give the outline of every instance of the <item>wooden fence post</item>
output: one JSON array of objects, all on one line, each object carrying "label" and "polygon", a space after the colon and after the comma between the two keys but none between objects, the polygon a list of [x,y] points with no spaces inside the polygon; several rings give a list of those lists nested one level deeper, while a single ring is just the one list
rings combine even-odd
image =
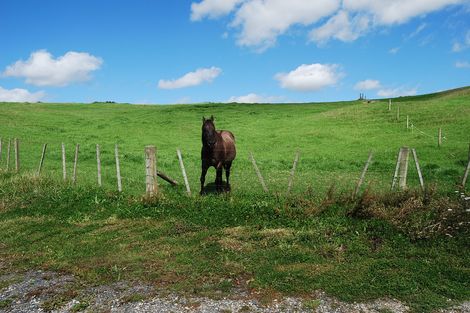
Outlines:
[{"label": "wooden fence post", "polygon": [[389,99],[388,107],[388,111],[391,111],[391,107],[392,101],[393,100]]},{"label": "wooden fence post", "polygon": [[16,138],[14,139],[15,157],[15,169],[16,173],[19,173],[20,169],[20,161],[19,146],[19,142],[18,138]]},{"label": "wooden fence post", "polygon": [[412,150],[412,152],[415,163],[416,168],[418,173],[420,185],[423,192],[425,191],[424,183],[423,179],[422,174],[419,163],[417,156],[416,151],[413,147]]},{"label": "wooden fence post", "polygon": [[116,168],[117,181],[118,187],[118,191],[121,192],[122,192],[122,186],[121,177],[120,168],[119,157],[118,148],[118,144],[115,144],[115,150]]},{"label": "wooden fence post", "polygon": [[6,164],[6,168],[8,172],[10,168],[11,151],[11,140],[9,137],[8,142],[7,149]]},{"label": "wooden fence post", "polygon": [[409,127],[409,115],[407,115],[406,118],[406,128],[408,131]]},{"label": "wooden fence post", "polygon": [[403,190],[406,189],[407,185],[408,162],[409,160],[409,148],[407,147],[403,147],[402,150],[402,155],[400,165],[399,184],[399,188]]},{"label": "wooden fence post", "polygon": [[367,160],[363,170],[361,174],[360,178],[357,184],[353,194],[353,199],[356,197],[359,192],[361,186],[364,180],[365,176],[366,173],[371,162],[373,156],[373,152],[371,151],[370,150],[369,156]]},{"label": "wooden fence post", "polygon": [[101,171],[101,163],[100,152],[100,148],[99,144],[96,144],[96,149],[97,167],[97,176],[98,186],[100,187],[102,186]]},{"label": "wooden fence post", "polygon": [[400,119],[400,108],[398,104],[397,106],[397,121],[401,120]]},{"label": "wooden fence post", "polygon": [[145,146],[145,156],[146,178],[146,192],[147,196],[153,196],[158,194],[157,174],[156,161],[156,146]]},{"label": "wooden fence post", "polygon": [[66,158],[65,149],[65,145],[63,142],[61,146],[62,150],[62,165],[63,173],[63,177],[64,183],[66,180]]},{"label": "wooden fence post", "polygon": [[289,194],[292,188],[293,182],[294,177],[296,168],[299,158],[300,153],[301,152],[297,151],[294,161],[292,169],[290,173],[289,181],[288,186],[287,193]]},{"label": "wooden fence post", "polygon": [[73,172],[72,183],[75,184],[77,179],[77,170],[78,158],[79,148],[79,144],[76,145],[74,161]]},{"label": "wooden fence post", "polygon": [[441,147],[442,143],[442,128],[439,128],[438,131],[438,147]]},{"label": "wooden fence post", "polygon": [[182,156],[180,149],[177,149],[177,154],[179,161],[180,166],[184,180],[185,186],[186,186],[186,190],[189,196],[191,196],[191,192],[190,187],[187,176],[183,161]]},{"label": "wooden fence post", "polygon": [[397,158],[396,166],[394,174],[392,181],[391,190],[393,190],[395,186],[398,175],[399,170],[400,166],[401,158],[402,154],[401,153],[401,149],[400,147]]},{"label": "wooden fence post", "polygon": [[253,154],[250,151],[250,158],[256,173],[264,191],[267,193],[269,192],[264,180],[264,179],[258,167],[254,158]]},{"label": "wooden fence post", "polygon": [[468,162],[463,178],[462,183],[462,187],[465,188],[466,183],[470,170],[470,143],[469,145],[469,149]]},{"label": "wooden fence post", "polygon": [[38,169],[37,175],[39,176],[41,172],[43,165],[46,151],[47,147],[47,143],[46,142],[43,146],[41,157]]}]

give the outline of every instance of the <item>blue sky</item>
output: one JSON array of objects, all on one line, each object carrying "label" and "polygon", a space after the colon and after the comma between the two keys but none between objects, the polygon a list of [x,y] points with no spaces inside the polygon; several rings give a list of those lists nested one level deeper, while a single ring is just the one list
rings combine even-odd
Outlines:
[{"label": "blue sky", "polygon": [[43,0],[0,0],[0,101],[86,102],[109,101],[150,104],[157,103],[226,102],[310,102],[356,99],[361,92],[374,99],[425,93],[470,85],[470,0],[288,0],[99,0]]}]

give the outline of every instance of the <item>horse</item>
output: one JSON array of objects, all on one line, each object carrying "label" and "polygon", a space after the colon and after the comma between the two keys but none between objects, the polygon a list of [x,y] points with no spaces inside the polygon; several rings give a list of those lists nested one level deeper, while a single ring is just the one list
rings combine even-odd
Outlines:
[{"label": "horse", "polygon": [[216,178],[215,182],[217,193],[223,190],[222,172],[225,168],[227,190],[230,191],[231,189],[229,181],[231,165],[236,156],[235,138],[232,132],[225,130],[221,130],[217,131],[214,124],[214,118],[212,115],[208,120],[203,116],[202,133],[202,147],[201,151],[202,169],[200,180],[201,186],[200,194],[203,194],[205,178],[208,168],[212,166],[216,168]]}]

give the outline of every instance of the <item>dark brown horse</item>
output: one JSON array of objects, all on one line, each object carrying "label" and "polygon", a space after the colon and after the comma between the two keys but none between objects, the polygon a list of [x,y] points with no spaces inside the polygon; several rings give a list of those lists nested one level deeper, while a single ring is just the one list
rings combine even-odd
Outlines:
[{"label": "dark brown horse", "polygon": [[235,141],[234,135],[229,131],[224,130],[216,131],[214,123],[214,118],[212,115],[208,120],[203,116],[202,135],[202,148],[201,153],[202,167],[202,171],[200,179],[201,185],[200,195],[203,193],[205,178],[208,168],[212,166],[216,168],[216,179],[215,183],[218,192],[223,190],[222,171],[225,168],[227,189],[230,190],[230,186],[229,179],[232,162],[235,158],[236,154]]}]

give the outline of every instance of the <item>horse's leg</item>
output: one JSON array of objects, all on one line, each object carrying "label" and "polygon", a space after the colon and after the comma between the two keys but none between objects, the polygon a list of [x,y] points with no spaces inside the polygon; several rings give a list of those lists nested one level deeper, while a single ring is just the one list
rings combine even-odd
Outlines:
[{"label": "horse's leg", "polygon": [[222,176],[223,166],[221,165],[216,168],[216,188],[217,192],[223,191],[222,190]]},{"label": "horse's leg", "polygon": [[229,161],[224,164],[226,176],[226,180],[227,190],[230,191],[231,189],[230,183],[229,181],[231,165],[232,165],[232,161]]},{"label": "horse's leg", "polygon": [[200,193],[202,196],[204,188],[205,178],[208,168],[209,167],[207,163],[203,161],[202,164],[202,169],[200,179],[201,186]]}]

